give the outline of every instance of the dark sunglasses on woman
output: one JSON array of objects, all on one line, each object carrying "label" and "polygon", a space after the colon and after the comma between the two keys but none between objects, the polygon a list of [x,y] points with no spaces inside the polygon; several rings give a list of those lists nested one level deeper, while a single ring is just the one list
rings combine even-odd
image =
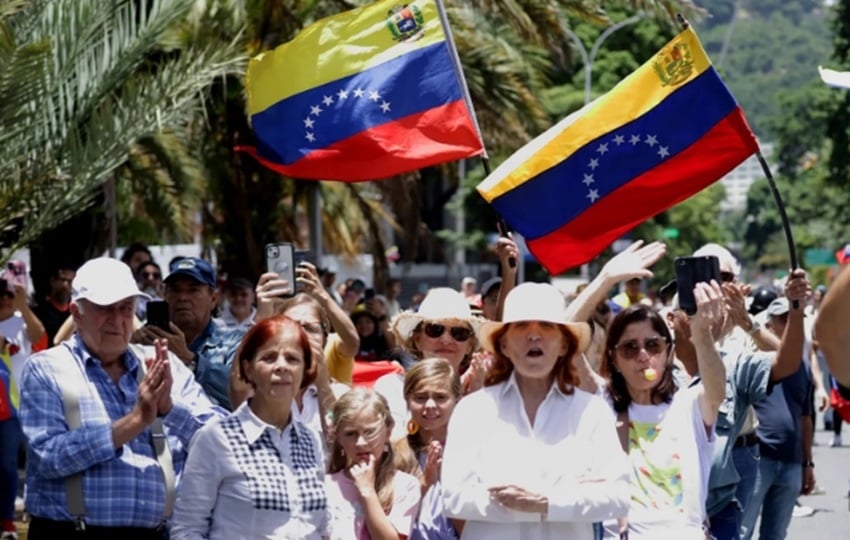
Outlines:
[{"label": "dark sunglasses on woman", "polygon": [[461,342],[467,341],[472,335],[473,331],[469,328],[461,326],[447,326],[442,324],[432,323],[426,323],[424,326],[424,332],[428,337],[436,339],[442,336],[445,332],[448,329],[452,338],[456,341]]},{"label": "dark sunglasses on woman", "polygon": [[637,357],[641,350],[645,350],[650,355],[655,355],[663,353],[666,350],[667,342],[666,338],[660,337],[653,337],[645,340],[642,344],[637,340],[629,340],[616,345],[615,349],[619,351],[622,356],[627,359],[632,359]]}]

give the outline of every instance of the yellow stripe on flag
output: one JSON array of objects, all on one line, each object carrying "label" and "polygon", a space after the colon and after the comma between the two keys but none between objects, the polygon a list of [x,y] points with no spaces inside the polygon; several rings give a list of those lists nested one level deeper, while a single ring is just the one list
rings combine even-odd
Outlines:
[{"label": "yellow stripe on flag", "polygon": [[388,24],[392,8],[403,5],[399,0],[384,0],[364,7],[344,12],[318,21],[302,31],[291,41],[251,59],[247,73],[248,109],[251,116],[293,95],[360,72],[413,51],[446,40],[435,0],[418,0],[407,2],[409,9],[418,9],[424,21],[424,30],[419,37],[396,41]]},{"label": "yellow stripe on flag", "polygon": [[664,46],[655,56],[618,84],[615,88],[580,111],[569,116],[528,145],[521,155],[515,154],[495,171],[476,188],[488,202],[513,189],[563,161],[568,156],[595,139],[643,115],[658,105],[674,92],[710,68],[711,64],[694,31],[688,27]]}]

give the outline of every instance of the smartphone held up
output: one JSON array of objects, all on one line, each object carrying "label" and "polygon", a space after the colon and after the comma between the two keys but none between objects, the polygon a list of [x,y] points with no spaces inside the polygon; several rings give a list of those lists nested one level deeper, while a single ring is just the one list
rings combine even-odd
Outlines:
[{"label": "smartphone held up", "polygon": [[290,297],[295,294],[296,279],[295,268],[295,250],[293,244],[281,242],[265,245],[265,254],[267,271],[276,273],[283,280],[287,281],[290,287],[288,294],[284,295]]},{"label": "smartphone held up", "polygon": [[697,309],[694,289],[697,283],[703,282],[708,283],[712,281],[721,282],[721,276],[719,260],[716,256],[699,256],[695,257],[679,257],[674,260],[679,307],[689,315],[694,315]]}]

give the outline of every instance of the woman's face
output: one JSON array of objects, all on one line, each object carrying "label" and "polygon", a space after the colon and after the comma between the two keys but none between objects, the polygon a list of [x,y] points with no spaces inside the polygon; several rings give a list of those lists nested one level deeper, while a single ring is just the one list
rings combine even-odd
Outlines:
[{"label": "woman's face", "polygon": [[458,370],[463,358],[472,353],[475,345],[475,335],[469,323],[455,319],[446,320],[424,321],[420,330],[414,339],[417,348],[422,354],[422,358],[439,357],[448,360],[455,370]]},{"label": "woman's face", "polygon": [[508,324],[506,331],[500,340],[500,348],[503,354],[512,362],[515,372],[522,377],[532,379],[549,378],[558,358],[565,355],[568,350],[568,344],[559,325],[553,323],[536,321],[521,321]]},{"label": "woman's face", "polygon": [[286,310],[283,314],[300,324],[304,330],[310,342],[312,355],[314,359],[321,359],[323,356],[323,351],[326,339],[326,335],[322,326],[322,319],[314,306],[307,304],[297,304]]},{"label": "woman's face", "polygon": [[450,391],[448,382],[434,377],[434,379],[425,379],[416,386],[407,398],[407,404],[413,420],[425,431],[432,431],[441,429],[446,427],[457,401]]},{"label": "woman's face", "polygon": [[364,410],[341,422],[336,431],[336,438],[346,457],[349,465],[356,463],[368,463],[370,456],[374,456],[377,463],[383,455],[390,437],[390,430],[380,416],[368,410]]},{"label": "woman's face", "polygon": [[665,337],[655,330],[649,320],[632,323],[627,326],[622,335],[615,346],[614,359],[615,367],[624,377],[630,392],[651,390],[659,384],[671,358],[669,351],[670,346]]},{"label": "woman's face", "polygon": [[360,337],[368,337],[375,333],[375,324],[373,320],[370,316],[362,315],[357,317],[354,322],[357,332]]},{"label": "woman's face", "polygon": [[247,378],[254,383],[255,391],[255,396],[268,401],[290,404],[295,394],[299,390],[304,374],[305,365],[303,350],[301,349],[299,335],[296,329],[292,327],[285,327],[282,332],[276,335],[261,347],[253,358],[249,360],[243,360],[243,365]]}]

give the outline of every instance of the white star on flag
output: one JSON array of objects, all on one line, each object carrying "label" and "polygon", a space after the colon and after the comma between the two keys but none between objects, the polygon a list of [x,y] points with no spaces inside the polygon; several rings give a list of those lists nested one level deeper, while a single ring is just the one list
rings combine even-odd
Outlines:
[{"label": "white star on flag", "polygon": [[380,107],[383,112],[386,113],[390,111],[390,103],[383,101]]},{"label": "white star on flag", "polygon": [[670,155],[669,148],[666,146],[660,146],[658,152],[659,157],[664,158],[668,157]]},{"label": "white star on flag", "polygon": [[322,111],[322,109],[317,105],[313,106],[311,106],[311,114],[316,115],[314,116],[319,116],[319,115]]},{"label": "white star on flag", "polygon": [[347,99],[349,91],[342,89],[336,94],[339,100]]},{"label": "white star on flag", "polygon": [[603,155],[607,152],[608,152],[608,143],[604,143],[600,144],[596,151],[599,153]]},{"label": "white star on flag", "polygon": [[314,120],[309,117],[308,117],[304,119],[304,121],[305,127],[309,129],[313,127],[314,123]]},{"label": "white star on flag", "polygon": [[593,175],[585,174],[584,175],[583,183],[587,186],[590,186],[590,184],[594,183],[595,179],[594,179]]},{"label": "white star on flag", "polygon": [[599,160],[596,158],[592,158],[590,161],[589,165],[588,165],[591,170],[595,170],[599,165]]},{"label": "white star on flag", "polygon": [[324,95],[323,100],[324,105],[328,106],[332,105],[334,101],[333,97],[329,96],[325,96]]},{"label": "white star on flag", "polygon": [[632,135],[630,138],[630,142],[633,146],[639,143],[640,141],[640,136],[638,135]]},{"label": "white star on flag", "polygon": [[371,91],[369,97],[372,101],[376,102],[381,99],[381,97],[378,91]]},{"label": "white star on flag", "polygon": [[315,142],[315,137],[313,133],[309,132],[307,132],[305,138],[310,142]]},{"label": "white star on flag", "polygon": [[590,189],[587,195],[587,198],[589,198],[591,203],[595,202],[596,200],[600,198],[599,193],[598,195],[598,190],[594,189]]},{"label": "white star on flag", "polygon": [[647,137],[645,141],[650,147],[654,147],[655,144],[657,144],[657,137],[654,135],[647,135]]},{"label": "white star on flag", "polygon": [[356,98],[360,98],[364,96],[365,94],[364,90],[360,89],[362,88],[358,88],[354,90],[354,95]]},{"label": "white star on flag", "polygon": [[626,138],[622,135],[617,135],[614,137],[614,141],[618,146],[624,143],[625,139]]}]

